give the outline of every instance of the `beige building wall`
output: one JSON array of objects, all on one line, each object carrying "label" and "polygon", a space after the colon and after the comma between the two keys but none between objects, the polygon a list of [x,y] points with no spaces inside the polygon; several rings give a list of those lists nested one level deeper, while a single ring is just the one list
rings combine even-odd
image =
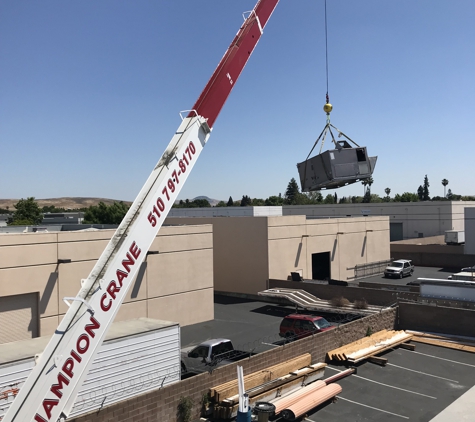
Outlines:
[{"label": "beige building wall", "polygon": [[214,286],[215,291],[222,291],[240,293],[255,292],[257,284],[265,289],[265,282],[268,278],[269,265],[268,258],[268,217],[177,217],[169,217],[165,222],[173,224],[213,224]]},{"label": "beige building wall", "polygon": [[219,291],[248,294],[253,294],[266,289],[268,279],[287,279],[291,272],[298,272],[305,278],[312,279],[312,254],[329,253],[331,279],[345,281],[354,275],[354,270],[348,269],[357,265],[390,259],[389,238],[389,218],[385,216],[349,218],[308,219],[303,215],[279,217],[218,217],[210,218],[190,217],[168,218],[167,222],[174,224],[195,224],[200,223],[213,224],[214,254],[214,278],[215,290]]},{"label": "beige building wall", "polygon": [[[105,248],[115,230],[101,230],[97,231],[6,234],[0,236],[0,303],[18,303],[16,310],[5,306],[0,307],[0,321],[13,323],[25,319],[25,309],[31,308],[32,293],[37,293],[37,309],[32,309],[30,324],[23,324],[14,341],[38,336],[51,335],[68,309],[62,298],[68,296],[76,296],[80,288],[80,281],[88,276],[96,261]],[[148,255],[142,265],[136,278],[132,283],[126,298],[116,317],[116,321],[142,317],[174,321],[183,326],[214,319],[213,298],[213,234],[211,225],[190,226],[162,227],[149,250],[157,253]],[[11,336],[1,327],[0,338],[3,342]]]},{"label": "beige building wall", "polygon": [[274,217],[269,218],[269,279],[286,279],[293,272],[298,272],[306,279],[312,279],[312,254],[328,253],[330,261],[330,275],[332,279],[345,281],[354,275],[354,270],[348,269],[358,265],[390,259],[389,240],[389,217],[332,218],[326,219],[306,219],[305,215],[296,216]]}]

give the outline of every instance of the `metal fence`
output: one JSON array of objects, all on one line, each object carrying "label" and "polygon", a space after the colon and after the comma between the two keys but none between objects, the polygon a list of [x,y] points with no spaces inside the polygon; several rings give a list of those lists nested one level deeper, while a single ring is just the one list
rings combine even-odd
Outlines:
[{"label": "metal fence", "polygon": [[351,267],[347,268],[347,270],[354,270],[354,276],[350,277],[347,277],[347,279],[352,279],[354,280],[369,277],[374,275],[383,274],[386,267],[393,259],[388,260],[380,261],[358,265]]}]

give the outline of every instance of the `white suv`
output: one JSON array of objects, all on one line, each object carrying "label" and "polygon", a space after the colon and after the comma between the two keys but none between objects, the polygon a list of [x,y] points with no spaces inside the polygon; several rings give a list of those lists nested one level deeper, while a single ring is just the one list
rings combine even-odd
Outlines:
[{"label": "white suv", "polygon": [[414,271],[414,266],[411,260],[407,260],[399,259],[401,260],[396,260],[389,264],[386,268],[384,272],[384,277],[395,277],[402,278],[408,275],[412,275]]}]

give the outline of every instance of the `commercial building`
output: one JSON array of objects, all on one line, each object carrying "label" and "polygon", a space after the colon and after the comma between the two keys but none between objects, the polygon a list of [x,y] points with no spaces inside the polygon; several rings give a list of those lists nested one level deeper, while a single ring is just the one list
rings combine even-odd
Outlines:
[{"label": "commercial building", "polygon": [[328,217],[382,216],[389,216],[390,234],[390,240],[393,241],[442,235],[448,230],[464,230],[464,209],[475,206],[475,201],[426,201],[424,202],[406,202],[372,203],[326,205],[291,206],[283,206],[283,215],[304,215],[315,218]]},{"label": "commercial building", "polygon": [[[0,344],[24,339],[52,334],[67,310],[67,304],[63,302],[63,297],[75,297],[80,288],[81,279],[86,279],[115,230],[97,230],[93,231],[0,234],[0,327]],[[211,225],[163,227],[153,243],[147,256],[130,288],[128,294],[115,319],[119,321],[142,317],[177,322],[183,326],[213,319],[213,258]]]},{"label": "commercial building", "polygon": [[[383,216],[335,219],[309,220],[301,215],[282,217],[191,218],[167,219],[166,224],[174,224],[162,227],[117,316],[116,321],[144,317],[178,322],[183,326],[213,319],[213,291],[253,294],[266,288],[268,279],[287,279],[293,271],[306,279],[345,280],[354,275],[354,266],[390,259],[388,218]],[[9,234],[0,235],[0,326],[4,327],[0,335],[0,343],[53,334],[67,308],[62,298],[76,295],[80,287],[80,280],[86,278],[113,234],[114,230],[95,230],[91,231],[45,232]]]},{"label": "commercial building", "polygon": [[168,216],[179,217],[216,217],[237,216],[280,215],[284,216],[295,215],[303,215],[309,218],[334,218],[372,216],[389,216],[390,237],[391,241],[442,235],[448,230],[464,230],[464,210],[475,206],[475,201],[428,201],[426,202],[401,202],[342,204],[298,205],[275,207],[233,207],[178,209],[173,209]]},{"label": "commercial building", "polygon": [[214,287],[215,291],[254,294],[267,288],[267,280],[272,279],[286,280],[293,273],[298,273],[303,279],[336,280],[344,281],[354,278],[355,272],[354,267],[390,260],[388,216],[344,218],[308,219],[303,215],[276,217],[272,216],[250,217],[196,217],[168,218],[166,222],[172,224],[213,224]]}]

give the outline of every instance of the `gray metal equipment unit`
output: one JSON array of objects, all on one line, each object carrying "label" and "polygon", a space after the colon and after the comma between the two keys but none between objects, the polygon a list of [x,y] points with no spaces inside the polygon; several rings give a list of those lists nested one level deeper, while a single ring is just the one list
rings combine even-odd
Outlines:
[{"label": "gray metal equipment unit", "polygon": [[339,144],[346,144],[338,149],[328,150],[309,159],[297,165],[299,173],[302,190],[307,192],[325,189],[335,189],[368,178],[372,175],[376,163],[377,157],[369,157],[365,147],[352,148],[346,141],[340,141]]},{"label": "gray metal equipment unit", "polygon": [[[377,157],[369,157],[367,153],[366,147],[361,147],[334,126],[328,122],[324,129],[315,143],[309,156],[322,137],[322,148],[325,137],[328,132],[331,134],[332,140],[336,148],[322,152],[315,156],[297,164],[301,185],[301,191],[306,192],[315,191],[323,189],[335,189],[371,177],[377,161]],[[354,144],[353,148],[346,140],[336,141],[332,133],[331,126],[339,132],[339,136],[343,136]]]}]

